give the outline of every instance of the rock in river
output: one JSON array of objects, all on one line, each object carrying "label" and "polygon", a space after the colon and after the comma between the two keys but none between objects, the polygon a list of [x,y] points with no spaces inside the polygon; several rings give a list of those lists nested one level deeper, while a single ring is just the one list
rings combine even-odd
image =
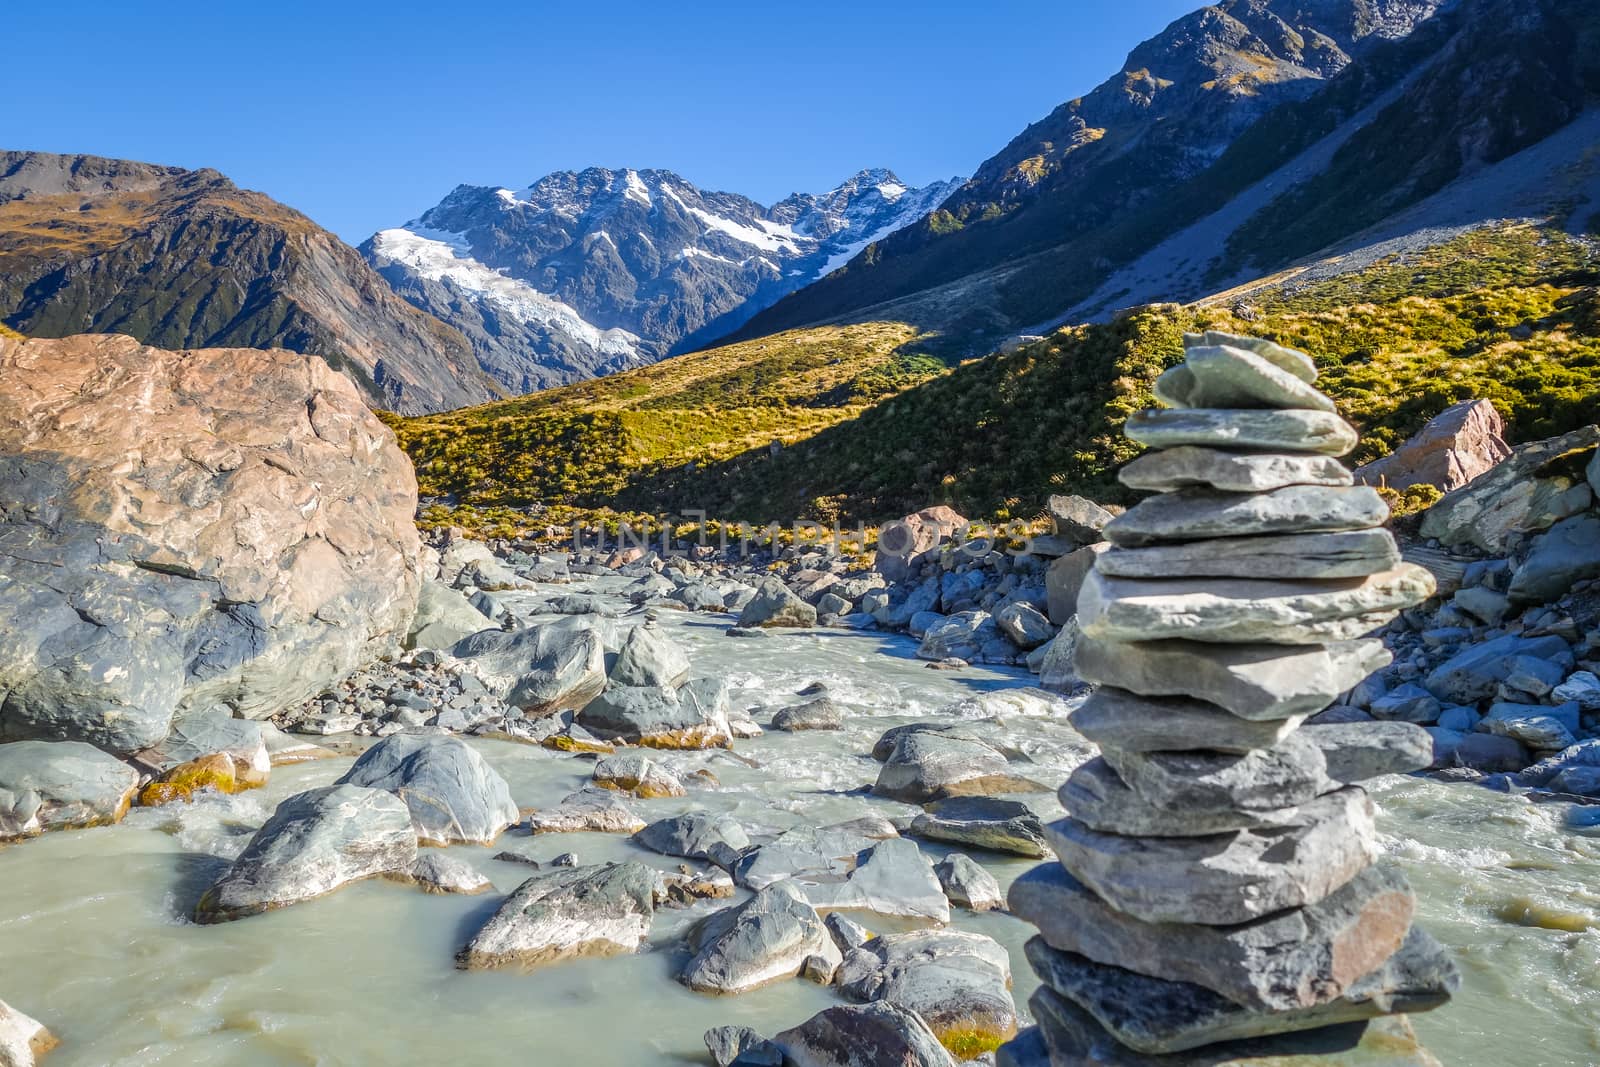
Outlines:
[{"label": "rock in river", "polygon": [[946,1047],[966,1058],[976,1051],[993,1049],[1014,1035],[1019,1021],[1010,991],[1012,979],[1008,952],[990,937],[971,932],[948,930],[920,930],[879,936],[847,954],[838,981],[842,994],[860,1000],[886,1003],[917,1013]]},{"label": "rock in river", "polygon": [[636,951],[649,933],[656,899],[664,893],[660,874],[639,863],[627,862],[600,866],[554,868],[532,876],[514,891],[457,955],[457,968],[470,970],[510,967],[527,968],[571,958],[625,954]]},{"label": "rock in river", "polygon": [[309,697],[357,667],[398,650],[416,606],[419,583],[416,484],[409,462],[350,381],[317,356],[245,348],[166,352],[120,334],[0,342],[0,575],[0,694],[0,739],[82,740],[121,755],[162,742],[176,712],[223,703],[248,718],[263,718]]},{"label": "rock in river", "polygon": [[303,902],[332,892],[355,881],[382,876],[407,875],[417,857],[417,837],[406,804],[389,792],[350,785],[335,785],[298,794],[284,801],[256,834],[227,872],[202,896],[195,913],[198,923],[224,922]]},{"label": "rock in river", "polygon": [[36,835],[44,832],[117,823],[127,811],[139,781],[139,774],[124,763],[90,745],[80,742],[23,741],[0,745],[0,841]]},{"label": "rock in river", "polygon": [[695,954],[679,977],[683,983],[700,992],[735,994],[799,975],[825,985],[831,983],[842,956],[820,916],[793,882],[785,880],[767,885],[746,902],[717,912],[703,920],[690,935],[689,946]]},{"label": "rock in river", "polygon": [[542,717],[582,707],[602,691],[606,681],[603,640],[596,631],[551,623],[509,632],[494,630],[477,633],[460,641],[449,650],[497,696],[529,717]]},{"label": "rock in river", "polygon": [[819,911],[864,911],[884,916],[928,920],[942,924],[950,920],[949,903],[929,861],[913,841],[896,838],[881,841],[863,853],[855,869],[842,881],[817,882],[803,876],[798,878],[808,898]]},{"label": "rock in river", "polygon": [[1048,854],[1041,819],[1029,808],[1020,802],[984,796],[946,798],[926,805],[925,811],[914,819],[909,832],[923,838],[1033,858],[1042,858]]},{"label": "rock in river", "polygon": [[499,834],[519,820],[519,810],[503,777],[472,747],[456,737],[397,733],[368,749],[338,782],[393,792],[408,806],[421,845],[446,845],[458,843],[492,844]]},{"label": "rock in river", "polygon": [[59,1045],[59,1040],[40,1023],[0,1001],[0,1067],[34,1067],[36,1061]]},{"label": "rock in river", "polygon": [[914,1012],[881,1001],[862,1005],[838,1006],[826,1009],[801,1025],[777,1034],[772,1040],[782,1051],[786,1067],[954,1067],[954,1061],[925,1021]]}]

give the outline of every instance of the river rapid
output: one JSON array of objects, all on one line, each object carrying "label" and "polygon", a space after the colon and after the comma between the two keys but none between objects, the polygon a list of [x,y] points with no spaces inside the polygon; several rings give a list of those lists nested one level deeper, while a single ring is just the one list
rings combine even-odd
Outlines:
[{"label": "river rapid", "polygon": [[[452,955],[529,869],[490,858],[504,848],[544,861],[571,850],[583,864],[627,857],[672,870],[678,861],[642,850],[620,835],[506,833],[494,848],[452,848],[493,880],[497,894],[441,898],[381,880],[358,884],[320,900],[220,926],[198,927],[186,919],[201,892],[283,798],[336,780],[351,765],[348,757],[275,769],[267,789],[133,813],[118,827],[54,834],[0,850],[0,995],[63,1038],[48,1067],[182,1065],[581,1064],[605,1067],[708,1063],[700,1035],[712,1025],[744,1024],[770,1035],[837,1001],[834,994],[798,979],[726,999],[692,993],[672,979],[686,957],[677,944],[689,924],[729,900],[658,912],[649,951],[636,956],[568,962],[527,973],[456,971]],[[1455,952],[1465,977],[1462,992],[1446,1009],[1414,1019],[1420,1036],[1442,1063],[1558,1067],[1600,1064],[1600,810],[1419,779],[1392,778],[1373,783],[1387,860],[1405,869],[1418,895],[1420,920]],[[728,617],[662,612],[662,625],[691,654],[694,675],[723,675],[746,706],[791,702],[799,689],[821,680],[851,713],[842,732],[767,733],[724,752],[661,753],[660,761],[681,773],[709,767],[721,784],[683,798],[634,802],[647,821],[695,808],[732,812],[757,831],[840,821],[872,811],[898,818],[916,809],[860,793],[877,775],[871,743],[892,725],[974,713],[956,703],[987,692],[1032,684],[1027,672],[994,668],[935,672],[913,658],[915,642],[901,636],[816,630],[741,640],[725,637]],[[529,746],[474,740],[525,807],[551,806],[588,779],[590,760]],[[1089,754],[1056,703],[1006,718],[1009,736],[1029,775],[1054,786]],[[1005,914],[954,911],[954,926],[989,934],[1011,950],[1019,1009],[1036,984],[1020,951],[1032,929]],[[1034,862],[971,851],[1005,886]],[[620,583],[603,579],[548,592],[614,591]],[[1036,801],[1047,819],[1061,813],[1050,796]],[[935,858],[949,850],[923,842]]]}]

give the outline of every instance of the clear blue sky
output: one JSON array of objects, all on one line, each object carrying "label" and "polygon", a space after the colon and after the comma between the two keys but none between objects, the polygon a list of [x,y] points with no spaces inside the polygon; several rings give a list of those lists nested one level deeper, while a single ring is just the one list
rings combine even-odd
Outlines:
[{"label": "clear blue sky", "polygon": [[303,0],[12,0],[6,6],[4,60],[0,65],[0,147],[96,154],[220,170],[305,212],[351,242],[414,217],[459,183],[525,186],[548,172],[592,165],[670,168],[703,187],[736,191],[769,204],[795,190],[824,190],[863,166],[888,166],[913,185],[969,172],[1028,124],[1117,71],[1130,48],[1198,5],[1200,0],[1029,0],[1025,2],[820,3],[450,2]]}]

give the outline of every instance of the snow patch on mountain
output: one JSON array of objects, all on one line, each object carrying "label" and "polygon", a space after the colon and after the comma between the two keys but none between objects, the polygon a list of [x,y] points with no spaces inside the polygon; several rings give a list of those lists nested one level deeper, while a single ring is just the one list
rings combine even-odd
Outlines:
[{"label": "snow patch on mountain", "polygon": [[572,307],[474,259],[463,234],[412,227],[380,231],[372,241],[380,254],[430,280],[447,282],[469,296],[492,305],[496,311],[524,324],[535,323],[556,329],[589,345],[596,351],[612,357],[638,358],[641,338],[623,329],[601,329],[588,322]]}]

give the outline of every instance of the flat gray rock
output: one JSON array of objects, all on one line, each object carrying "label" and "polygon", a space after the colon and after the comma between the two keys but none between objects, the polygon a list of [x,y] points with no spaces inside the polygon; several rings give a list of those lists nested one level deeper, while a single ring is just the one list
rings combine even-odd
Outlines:
[{"label": "flat gray rock", "polygon": [[1300,807],[1262,810],[1227,809],[1216,811],[1161,807],[1151,803],[1127,786],[1104,759],[1097,757],[1077,767],[1057,793],[1067,813],[1092,829],[1103,833],[1142,837],[1190,837],[1220,834],[1247,829],[1273,829],[1305,823]]},{"label": "flat gray rock", "polygon": [[1301,809],[1307,825],[1192,838],[1136,838],[1100,833],[1069,817],[1046,826],[1047,836],[1065,868],[1114,907],[1132,917],[1154,923],[1243,923],[1277,911],[1315,903],[1339,888],[1374,861],[1378,853],[1371,801],[1358,789],[1346,789],[1315,799]]},{"label": "flat gray rock", "polygon": [[1359,577],[1391,569],[1401,562],[1401,554],[1391,534],[1382,528],[1347,532],[1230,537],[1135,548],[1116,548],[1102,553],[1095,561],[1096,570],[1112,576],[1140,578],[1227,577],[1258,577],[1325,579]]},{"label": "flat gray rock", "polygon": [[1313,359],[1305,353],[1262,338],[1229,334],[1222,331],[1208,330],[1198,334],[1185,333],[1183,339],[1186,351],[1203,346],[1227,346],[1254,354],[1308,384],[1317,382],[1318,372]]},{"label": "flat gray rock", "polygon": [[647,824],[614,790],[596,787],[582,789],[569,795],[554,807],[535,811],[528,819],[529,830],[532,834],[571,832],[633,833],[644,828]]},{"label": "flat gray rock", "polygon": [[1334,413],[1307,410],[1186,409],[1182,410],[1142,410],[1128,417],[1124,429],[1125,435],[1139,444],[1158,449],[1189,445],[1222,448],[1242,448],[1342,456],[1354,448],[1359,438],[1354,428]]},{"label": "flat gray rock", "polygon": [[1015,1034],[1019,1023],[1011,991],[1012,977],[1008,952],[992,938],[978,933],[950,930],[920,930],[882,935],[847,953],[839,974],[839,990],[843,995],[862,1001],[886,1003],[917,1013],[941,1039],[960,1033],[968,1041],[999,1044]]},{"label": "flat gray rock", "polygon": [[1071,713],[1068,720],[1081,735],[1105,749],[1138,752],[1202,749],[1239,754],[1270,748],[1285,738],[1303,721],[1304,715],[1272,720],[1243,719],[1216,705],[1187,698],[1141,696],[1119,688],[1103,686],[1095,690],[1080,707]]},{"label": "flat gray rock", "polygon": [[1048,854],[1041,819],[1023,803],[993,797],[973,796],[948,798],[928,804],[924,813],[914,818],[909,832],[918,837],[993,851],[1041,859]]},{"label": "flat gray rock", "polygon": [[1303,804],[1329,789],[1325,758],[1320,748],[1298,730],[1270,748],[1237,753],[1208,752],[1203,750],[1141,752],[1104,748],[1101,754],[1123,781],[1148,802],[1159,807],[1209,812],[1238,810],[1267,811]]},{"label": "flat gray rock", "polygon": [[427,850],[420,853],[405,875],[427,894],[479,895],[494,889],[490,880],[470,864],[461,859],[436,850]]},{"label": "flat gray rock", "polygon": [[1364,579],[1291,582],[1260,579],[1177,579],[1145,580],[1112,578],[1093,571],[1086,578],[1079,596],[1079,619],[1082,632],[1096,639],[1130,641],[1176,638],[1223,643],[1267,642],[1286,644],[1320,644],[1357,638],[1389,621],[1398,611],[1426,600],[1436,589],[1432,574],[1418,566],[1406,563]]},{"label": "flat gray rock", "polygon": [[824,984],[831,982],[843,956],[819,915],[792,881],[779,881],[765,887],[747,901],[708,916],[690,933],[689,948],[695,953],[678,978],[695,991],[720,994],[736,994],[801,975]]},{"label": "flat gray rock", "polygon": [[847,876],[855,865],[857,855],[888,836],[896,836],[892,826],[868,834],[869,827],[840,824],[828,826],[798,826],[785,831],[773,840],[746,850],[733,866],[731,872],[739,885],[758,890],[781,880],[796,877],[818,878]]},{"label": "flat gray rock", "polygon": [[697,680],[677,688],[666,686],[634,686],[611,684],[580,710],[574,721],[599,737],[664,748],[685,749],[726,746],[732,742],[732,728],[727,716],[726,690],[723,686],[721,698],[701,689],[702,682]]},{"label": "flat gray rock", "polygon": [[1244,493],[1263,492],[1294,485],[1348,486],[1354,483],[1353,475],[1342,463],[1332,457],[1302,454],[1246,452],[1188,445],[1147,452],[1137,457],[1122,468],[1117,477],[1123,484],[1138,490],[1162,492],[1194,487]]},{"label": "flat gray rock", "polygon": [[1169,541],[1193,541],[1254,535],[1327,533],[1366,529],[1381,526],[1389,517],[1389,509],[1373,487],[1292,486],[1260,493],[1230,493],[1207,489],[1186,489],[1150,496],[1105,526],[1105,536],[1119,547],[1135,547]]},{"label": "flat gray rock", "polygon": [[1274,1011],[1249,1010],[1201,986],[1155,978],[1051,948],[1041,937],[1033,937],[1024,948],[1031,968],[1048,987],[1085,1010],[1124,1046],[1157,1056],[1220,1042],[1288,1033],[1391,1014],[1425,1012],[1446,1004],[1460,984],[1460,975],[1446,950],[1424,931],[1414,926],[1398,952],[1373,972],[1355,981],[1341,996],[1311,1007]]},{"label": "flat gray rock", "polygon": [[141,777],[132,767],[85,742],[18,741],[0,745],[0,841],[36,835],[48,831],[112,824],[121,820],[130,805]]},{"label": "flat gray rock", "polygon": [[196,921],[205,924],[235,920],[320,897],[356,881],[383,876],[408,876],[417,858],[417,836],[406,803],[387,791],[350,785],[336,785],[300,793],[283,801],[221,878],[204,893],[196,907]]},{"label": "flat gray rock", "polygon": [[420,844],[445,845],[460,843],[490,844],[521,817],[505,780],[473,747],[456,737],[400,733],[390,736],[367,750],[337,783],[382,789],[397,795],[409,808]]},{"label": "flat gray rock", "polygon": [[772,716],[771,725],[774,729],[790,732],[817,730],[837,730],[843,728],[844,718],[842,707],[830,698],[823,696],[803,704],[781,708]]},{"label": "flat gray rock", "polygon": [[1043,985],[1030,997],[1029,1004],[1052,1067],[1076,1067],[1089,1064],[1099,1067],[1243,1067],[1437,1067],[1439,1061],[1421,1045],[1406,1016],[1386,1016],[1281,1035],[1231,1041],[1154,1058],[1123,1046],[1086,1011]]},{"label": "flat gray rock", "polygon": [[1333,402],[1304,379],[1258,354],[1234,345],[1192,345],[1186,348],[1184,363],[1165,372],[1155,382],[1153,390],[1158,400],[1166,406],[1179,408],[1284,409],[1308,409],[1329,412],[1335,411]]},{"label": "flat gray rock", "polygon": [[1250,922],[1232,925],[1145,922],[1115,909],[1056,864],[1042,864],[1015,880],[1007,896],[1012,913],[1037,928],[1051,947],[1083,956],[1100,963],[1138,969],[1155,977],[1197,984],[1252,1010],[1285,1011],[1311,1007],[1338,997],[1398,951],[1411,925],[1415,901],[1403,876],[1388,868],[1368,867],[1340,888],[1310,906],[1274,913]]},{"label": "flat gray rock", "polygon": [[941,924],[949,922],[949,903],[928,859],[913,841],[897,838],[881,841],[861,854],[857,866],[841,881],[818,881],[805,876],[797,878],[811,903],[821,912],[864,911],[882,916],[926,920]]},{"label": "flat gray rock", "polygon": [[1429,768],[1433,761],[1433,741],[1425,728],[1405,722],[1357,722],[1347,723],[1311,724],[1302,728],[1301,735],[1321,749],[1326,763],[1328,779],[1344,783],[1356,783],[1387,774],[1404,774]]},{"label": "flat gray rock", "polygon": [[658,873],[638,862],[582,867],[558,867],[538,873],[521,884],[475,934],[455,959],[458,969],[530,968],[570,958],[619,955],[637,951],[648,935],[662,883]]},{"label": "flat gray rock", "polygon": [[1318,712],[1370,674],[1390,664],[1392,656],[1380,640],[1372,639],[1332,643],[1319,646],[1287,646],[1275,644],[1221,644],[1174,640],[1134,642],[1100,640],[1086,636],[1079,639],[1073,664],[1083,680],[1152,696],[1189,696],[1224,708],[1232,714],[1252,720],[1271,720]]}]

